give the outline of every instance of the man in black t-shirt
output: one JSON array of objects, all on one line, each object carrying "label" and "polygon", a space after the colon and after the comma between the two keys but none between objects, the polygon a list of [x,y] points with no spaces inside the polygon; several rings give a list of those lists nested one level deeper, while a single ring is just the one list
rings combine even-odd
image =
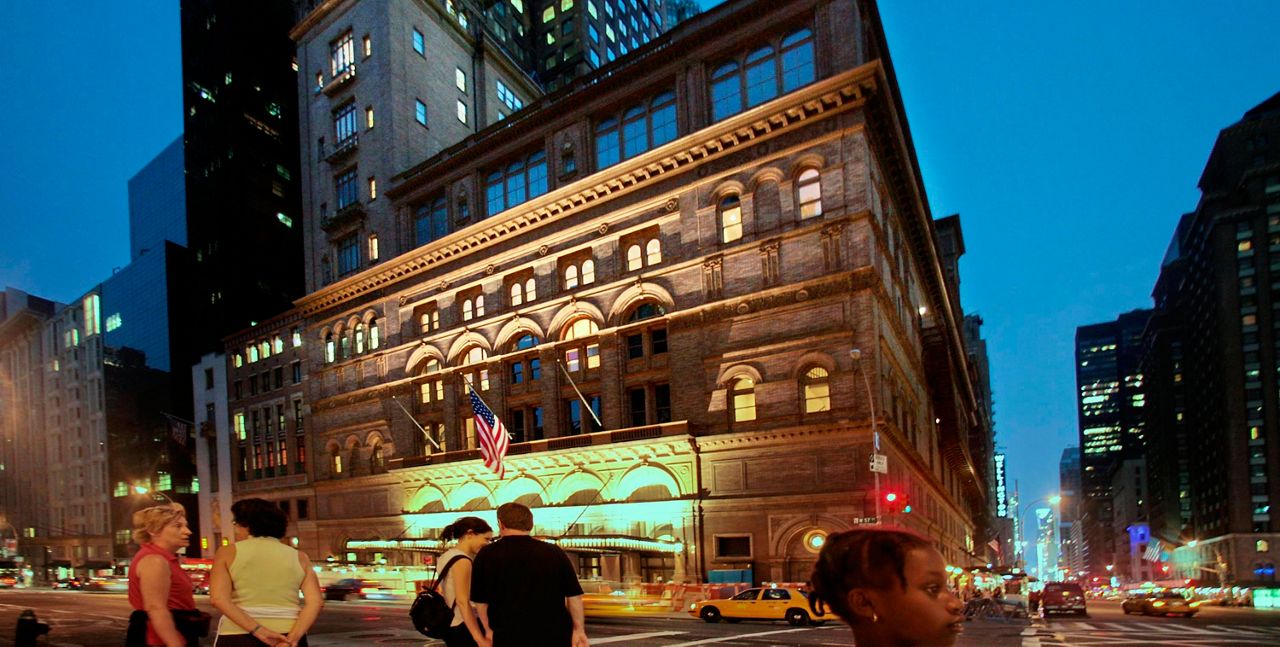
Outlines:
[{"label": "man in black t-shirt", "polygon": [[576,572],[565,553],[559,547],[529,536],[533,526],[532,512],[527,506],[512,502],[500,506],[497,511],[501,539],[481,549],[474,561],[470,596],[495,647],[590,647],[585,631],[582,595]]}]

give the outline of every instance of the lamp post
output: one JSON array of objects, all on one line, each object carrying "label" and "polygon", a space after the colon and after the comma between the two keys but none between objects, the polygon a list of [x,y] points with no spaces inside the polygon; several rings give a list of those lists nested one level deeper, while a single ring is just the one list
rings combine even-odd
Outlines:
[{"label": "lamp post", "polygon": [[[873,440],[873,454],[879,452],[880,446],[879,437],[876,425],[876,414],[874,400],[869,379],[861,363],[861,349],[854,348],[849,351],[849,355],[853,363],[854,370],[861,374],[865,386],[870,415],[870,423]],[[874,486],[874,505],[876,525],[881,525],[881,512],[880,473],[873,470]]]}]

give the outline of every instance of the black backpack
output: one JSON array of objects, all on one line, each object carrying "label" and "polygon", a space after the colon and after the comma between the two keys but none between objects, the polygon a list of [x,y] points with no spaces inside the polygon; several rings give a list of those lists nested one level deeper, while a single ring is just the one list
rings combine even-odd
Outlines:
[{"label": "black backpack", "polygon": [[434,638],[440,638],[450,629],[454,617],[453,606],[447,604],[443,595],[437,591],[439,584],[445,580],[450,569],[460,559],[470,559],[463,555],[455,555],[445,566],[431,587],[420,592],[410,608],[409,615],[416,630],[425,635]]}]

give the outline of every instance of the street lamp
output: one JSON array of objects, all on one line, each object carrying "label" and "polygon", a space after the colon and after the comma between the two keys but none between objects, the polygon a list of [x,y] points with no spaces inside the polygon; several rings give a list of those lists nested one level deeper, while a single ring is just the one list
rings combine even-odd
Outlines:
[{"label": "street lamp", "polygon": [[[1018,513],[1018,520],[1019,524],[1023,529],[1023,535],[1025,538],[1025,516],[1028,511],[1035,509],[1036,504],[1044,502],[1050,504],[1054,509],[1054,523],[1050,528],[1050,536],[1055,538],[1057,525],[1060,521],[1060,513],[1059,508],[1062,498],[1059,494],[1050,494],[1034,500]],[[1023,541],[1023,565],[1026,565],[1025,551],[1026,543],[1027,542]],[[1043,565],[1041,565],[1041,570],[1043,574]],[[1054,542],[1055,547],[1058,542]],[[1022,507],[1019,501],[1019,507]]]},{"label": "street lamp", "polygon": [[139,495],[150,495],[150,498],[154,501],[160,496],[170,504],[177,504],[173,499],[163,492],[159,490],[152,491],[147,486],[136,484],[133,487],[135,493]]},{"label": "street lamp", "polygon": [[[870,415],[870,423],[873,439],[873,453],[878,453],[880,448],[879,436],[876,427],[876,418],[875,405],[869,379],[865,370],[862,370],[861,359],[861,349],[855,348],[849,351],[849,355],[852,361],[855,370],[861,374],[865,386]],[[873,470],[876,526],[881,523],[880,478],[880,473]]]}]

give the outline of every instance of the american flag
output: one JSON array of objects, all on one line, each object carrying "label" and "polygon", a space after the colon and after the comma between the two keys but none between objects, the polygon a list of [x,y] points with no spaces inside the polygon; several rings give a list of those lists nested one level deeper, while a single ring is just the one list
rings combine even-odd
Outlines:
[{"label": "american flag", "polygon": [[502,423],[473,390],[470,390],[470,399],[473,410],[478,442],[485,466],[497,475],[500,480],[504,477],[504,471],[503,460],[507,453],[509,445],[507,431]]},{"label": "american flag", "polygon": [[1157,562],[1161,561],[1163,549],[1162,542],[1157,539],[1152,539],[1142,557],[1147,561],[1152,562]]}]

